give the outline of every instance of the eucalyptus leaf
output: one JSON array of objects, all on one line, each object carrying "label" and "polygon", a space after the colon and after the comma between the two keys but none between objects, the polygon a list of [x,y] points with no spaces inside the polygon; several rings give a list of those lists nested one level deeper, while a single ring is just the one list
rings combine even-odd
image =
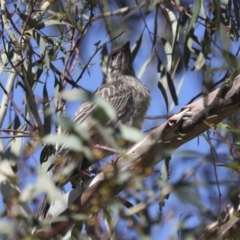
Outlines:
[{"label": "eucalyptus leaf", "polygon": [[187,36],[192,29],[193,29],[194,25],[194,24],[196,21],[201,8],[202,2],[202,0],[198,0],[198,1],[193,2],[195,3],[195,7],[193,11],[193,13],[190,19],[190,21],[187,28],[186,33]]},{"label": "eucalyptus leaf", "polygon": [[64,146],[64,148],[72,150],[76,152],[81,152],[89,159],[93,159],[93,154],[91,150],[88,146],[89,145],[84,144],[82,140],[77,135],[69,134],[66,135],[62,134],[63,135],[55,134],[51,134],[53,135],[48,135],[42,138],[42,141],[47,144],[54,145],[59,145]]},{"label": "eucalyptus leaf", "polygon": [[159,0],[148,0],[146,6],[147,6],[145,12],[146,15],[150,14],[156,6],[156,4],[157,4]]},{"label": "eucalyptus leaf", "polygon": [[198,56],[196,61],[195,62],[195,70],[199,71],[197,70],[199,70],[204,66],[205,62],[205,58],[203,53],[201,51],[200,54]]},{"label": "eucalyptus leaf", "polygon": [[172,31],[172,37],[173,35],[172,39],[171,46],[174,46],[174,42],[179,38],[179,32],[177,31],[178,27],[178,22],[176,17],[174,13],[174,12],[167,8],[165,9],[168,15],[169,20],[171,25]]},{"label": "eucalyptus leaf", "polygon": [[88,141],[90,138],[89,134],[86,128],[85,128],[80,124],[78,124],[64,115],[60,114],[59,114],[57,118],[57,123],[66,131],[71,131],[69,132],[74,133],[81,137],[83,139]]},{"label": "eucalyptus leaf", "polygon": [[166,87],[167,82],[167,78],[165,74],[165,70],[163,65],[160,59],[158,57],[158,64],[157,68],[159,81],[158,82],[158,87],[162,94],[166,105],[167,111],[169,110],[169,106],[168,97],[166,91],[164,87],[164,82]]},{"label": "eucalyptus leaf", "polygon": [[43,105],[44,121],[44,134],[49,134],[51,131],[51,117],[50,104],[48,94],[46,83],[46,81],[43,88]]},{"label": "eucalyptus leaf", "polygon": [[52,179],[46,175],[42,173],[40,173],[37,178],[36,184],[28,184],[28,185],[22,192],[19,199],[23,202],[26,202],[31,201],[35,198],[40,194],[43,193],[47,193],[48,197],[51,200],[49,201],[54,201],[55,198],[62,198],[62,195],[60,189],[58,189]]},{"label": "eucalyptus leaf", "polygon": [[[54,220],[63,212],[82,194],[83,190],[82,186],[78,186],[78,187],[74,189],[69,192],[65,193],[64,195],[58,196],[57,197],[52,200],[54,200],[49,209],[49,212]],[[84,219],[84,216],[82,216],[82,219]]]},{"label": "eucalyptus leaf", "polygon": [[120,133],[120,137],[123,139],[127,140],[131,142],[137,142],[141,141],[144,137],[144,134],[138,129],[131,127],[125,126],[127,125],[121,125],[123,126],[119,126]]},{"label": "eucalyptus leaf", "polygon": [[157,37],[158,33],[157,35],[158,29],[158,23],[159,15],[158,17],[159,9],[160,8],[156,8],[155,12],[154,23],[154,31],[153,38],[152,49],[153,49],[156,43]]},{"label": "eucalyptus leaf", "polygon": [[67,135],[51,134],[53,135],[48,135],[42,138],[42,141],[45,143],[54,145],[57,144],[64,145],[65,147],[75,151],[79,152],[82,150],[83,144],[82,146],[82,141],[77,136],[73,135]]},{"label": "eucalyptus leaf", "polygon": [[163,43],[164,47],[164,49],[166,54],[167,62],[167,68],[166,68],[168,72],[171,70],[172,62],[172,50],[173,50],[171,45],[170,44],[166,39],[162,38],[161,39]]},{"label": "eucalyptus leaf", "polygon": [[140,48],[142,41],[142,36],[143,38],[144,29],[136,42],[133,46],[131,50],[132,56],[132,60],[133,62]]},{"label": "eucalyptus leaf", "polygon": [[39,28],[38,28],[39,30],[47,26],[51,26],[54,25],[52,26],[60,25],[64,25],[71,26],[71,23],[70,22],[66,23],[67,22],[51,19],[49,19],[47,20],[42,23],[41,24]]},{"label": "eucalyptus leaf", "polygon": [[41,53],[44,57],[44,63],[47,68],[50,69],[50,57],[49,57],[45,42],[45,41],[41,35],[36,31],[33,32],[33,37],[38,45],[39,48]]},{"label": "eucalyptus leaf", "polygon": [[91,101],[97,106],[103,109],[107,115],[108,116],[113,120],[116,120],[116,113],[112,106],[104,99],[94,94],[82,90],[78,90],[74,89],[74,90],[63,91],[62,93],[62,97],[67,100],[74,101],[80,100],[83,101]]}]

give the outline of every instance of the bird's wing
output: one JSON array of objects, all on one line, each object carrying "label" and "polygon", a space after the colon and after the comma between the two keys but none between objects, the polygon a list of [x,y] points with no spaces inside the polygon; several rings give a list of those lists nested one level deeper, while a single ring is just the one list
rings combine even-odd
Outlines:
[{"label": "bird's wing", "polygon": [[[132,86],[129,86],[126,82],[122,81],[118,81],[113,83],[113,82],[105,84],[100,87],[96,90],[94,94],[98,95],[107,101],[113,108],[116,112],[117,116],[117,121],[113,122],[110,118],[105,119],[104,125],[107,126],[111,125],[116,126],[120,123],[124,124],[131,114],[132,110],[131,108],[133,99],[133,94],[135,90]],[[88,101],[83,103],[76,112],[72,120],[78,124],[88,122],[89,117],[91,117],[94,112],[98,107],[92,102]],[[57,154],[63,157],[67,156],[69,153],[63,144],[63,146],[58,147]],[[95,133],[94,129],[92,133],[93,134]]]},{"label": "bird's wing", "polygon": [[[121,121],[121,118],[128,112],[130,104],[133,100],[133,92],[136,90],[131,86],[127,85],[126,82],[122,81],[118,81],[116,82],[112,82],[108,84],[105,84],[98,88],[94,94],[95,94],[101,97],[107,101],[113,108],[116,112],[118,120],[119,121]],[[78,123],[81,123],[87,120],[88,117],[91,116],[96,109],[96,105],[91,102],[84,102],[76,112],[72,120]],[[107,120],[106,125],[108,125],[111,123],[111,119]]]}]

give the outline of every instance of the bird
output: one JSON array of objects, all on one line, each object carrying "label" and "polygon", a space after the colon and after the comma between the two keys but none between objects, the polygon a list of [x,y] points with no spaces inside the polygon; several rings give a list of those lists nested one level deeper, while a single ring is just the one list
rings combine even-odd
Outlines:
[{"label": "bird", "polygon": [[[97,95],[107,101],[114,109],[117,117],[115,121],[108,118],[103,124],[103,126],[111,126],[114,128],[124,125],[136,128],[141,130],[145,115],[150,103],[151,97],[149,89],[137,78],[133,67],[132,56],[130,48],[130,43],[128,40],[124,45],[116,47],[112,50],[108,58],[107,67],[107,71],[105,83],[98,88],[96,90],[93,94]],[[59,173],[66,166],[73,161],[75,169],[84,169],[91,165],[89,161],[82,156],[82,153],[71,152],[62,145],[57,151],[56,154],[61,159],[53,168],[53,176]],[[77,110],[72,119],[77,124],[83,124],[86,126],[91,120],[94,113],[97,109],[97,107],[92,101],[86,101]],[[41,208],[40,207],[39,216],[43,219],[46,217],[49,206],[49,202],[48,205],[46,197]],[[91,133],[91,137],[95,145],[98,144],[101,138],[98,132],[93,130]],[[70,180],[72,172],[63,178],[65,179],[61,183],[57,183],[60,188]],[[106,144],[102,140],[100,144]]]}]

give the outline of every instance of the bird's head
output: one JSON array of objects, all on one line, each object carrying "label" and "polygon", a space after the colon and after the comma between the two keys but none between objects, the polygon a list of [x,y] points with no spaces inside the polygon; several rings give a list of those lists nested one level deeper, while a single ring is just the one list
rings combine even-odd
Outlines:
[{"label": "bird's head", "polygon": [[128,41],[127,43],[122,46],[119,46],[113,49],[109,56],[107,65],[108,69],[107,68],[108,74],[108,81],[116,81],[119,76],[126,75],[134,75],[135,77],[135,73],[132,64],[132,57],[130,47],[130,42]]}]

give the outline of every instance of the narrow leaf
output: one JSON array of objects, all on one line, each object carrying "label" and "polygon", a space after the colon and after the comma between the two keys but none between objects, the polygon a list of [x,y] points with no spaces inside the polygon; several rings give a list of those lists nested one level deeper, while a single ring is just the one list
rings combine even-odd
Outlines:
[{"label": "narrow leaf", "polygon": [[50,104],[49,100],[48,93],[46,85],[46,81],[43,88],[43,105],[44,121],[44,134],[49,134],[51,131],[51,117]]},{"label": "narrow leaf", "polygon": [[178,22],[176,17],[174,13],[175,12],[173,12],[170,10],[166,8],[166,11],[168,15],[171,25],[172,31],[172,41],[171,46],[174,46],[174,41],[175,43],[177,38],[178,40],[178,34],[179,34],[177,30],[178,26]]},{"label": "narrow leaf", "polygon": [[97,106],[103,109],[107,115],[108,116],[113,120],[116,119],[116,113],[112,106],[104,99],[87,91],[79,90],[74,89],[74,90],[63,91],[61,94],[64,99],[72,101],[80,100],[83,101],[91,101]]},{"label": "narrow leaf", "polygon": [[[167,94],[164,87],[162,83],[162,81],[164,81],[163,77],[164,78],[166,78],[165,74],[163,73],[165,73],[163,65],[160,59],[158,57],[158,76],[159,80],[158,83],[158,87],[160,90],[162,94],[166,105],[167,111],[168,113],[169,107],[169,106]],[[167,82],[167,79],[166,80]]]},{"label": "narrow leaf", "polygon": [[195,7],[191,18],[187,29],[186,32],[186,36],[188,35],[193,28],[193,26],[197,19],[199,12],[201,8],[202,2],[202,0],[197,0],[199,1],[195,1]]},{"label": "narrow leaf", "polygon": [[171,70],[172,62],[172,47],[168,41],[166,39],[162,38],[161,39],[163,43],[164,47],[164,49],[166,54],[167,62],[167,69],[165,69],[169,72]]},{"label": "narrow leaf", "polygon": [[133,62],[140,48],[142,42],[142,38],[144,31],[145,30],[143,30],[139,38],[133,46],[131,50],[132,56],[132,60]]}]

